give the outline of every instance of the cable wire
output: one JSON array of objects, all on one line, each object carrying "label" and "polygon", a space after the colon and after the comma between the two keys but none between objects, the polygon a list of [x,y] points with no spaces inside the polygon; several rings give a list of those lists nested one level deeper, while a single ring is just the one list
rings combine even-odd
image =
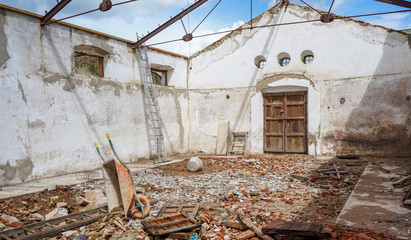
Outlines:
[{"label": "cable wire", "polygon": [[219,1],[211,10],[203,19],[194,29],[191,33],[192,35],[194,32],[202,23],[211,13],[219,4],[222,0],[219,0]]},{"label": "cable wire", "polygon": [[[335,19],[355,18],[362,17],[381,15],[398,13],[411,12],[411,8],[410,10],[404,10],[388,12],[375,13],[358,15],[346,16],[335,16]],[[321,20],[319,19],[315,19],[317,20],[309,20],[305,21],[293,22],[274,24],[271,24],[259,26],[253,26],[252,28],[259,28],[271,27],[288,25],[292,25],[305,23],[318,22]],[[229,30],[206,34],[195,36],[192,37],[194,38],[198,38],[227,33],[244,30],[251,29],[251,28],[252,27],[241,27],[233,30]],[[152,46],[164,44],[173,42],[182,41],[182,39],[176,39],[172,40],[161,42],[150,44],[147,46]]]},{"label": "cable wire", "polygon": [[[76,17],[90,13],[94,12],[99,10],[99,8],[97,8],[92,10],[91,10],[81,13],[70,16],[63,18],[57,20],[51,21],[45,25],[47,25],[55,22],[58,22],[68,19]],[[133,2],[138,0],[127,0],[129,1],[119,2],[121,3],[112,4],[112,7],[128,3]]]}]

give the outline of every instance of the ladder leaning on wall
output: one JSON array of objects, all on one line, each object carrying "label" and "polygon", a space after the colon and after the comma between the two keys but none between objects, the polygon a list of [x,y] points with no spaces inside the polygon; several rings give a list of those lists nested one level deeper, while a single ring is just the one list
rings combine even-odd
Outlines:
[{"label": "ladder leaning on wall", "polygon": [[156,146],[157,154],[157,160],[153,163],[167,162],[171,160],[167,158],[165,153],[164,138],[162,124],[159,113],[159,108],[153,84],[150,66],[147,50],[146,46],[141,46],[137,49],[139,50],[138,58],[141,81],[143,85],[144,89],[143,94],[145,109],[147,116],[151,120],[151,124],[149,124],[150,136],[150,143],[151,145],[153,140]]}]

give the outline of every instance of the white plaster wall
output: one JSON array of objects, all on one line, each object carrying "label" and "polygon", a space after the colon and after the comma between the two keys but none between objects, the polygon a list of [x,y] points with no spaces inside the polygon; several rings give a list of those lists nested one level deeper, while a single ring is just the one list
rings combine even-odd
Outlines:
[{"label": "white plaster wall", "polygon": [[196,90],[190,91],[190,107],[189,105],[190,113],[189,117],[190,121],[189,148],[190,152],[209,153],[215,153],[216,151],[218,124],[222,122],[230,121],[230,129],[241,132],[250,130],[250,93],[249,89],[239,89],[215,90],[216,89]]},{"label": "white plaster wall", "polygon": [[[254,87],[256,92],[250,92],[250,106],[251,113],[243,112],[251,115],[250,126],[250,140],[251,152],[262,153],[263,116],[261,91],[257,86],[264,83],[265,87],[275,88],[287,85],[308,87],[308,103],[309,154],[343,154],[351,151],[362,154],[390,155],[395,154],[405,156],[411,154],[409,146],[411,144],[410,125],[411,118],[410,103],[406,98],[409,93],[409,83],[411,79],[411,53],[408,35],[358,21],[337,19],[327,25],[319,22],[238,31],[228,35],[195,55],[191,60],[192,70],[189,77],[189,88],[197,91],[203,89],[214,89],[216,96],[218,91],[222,91],[220,99],[225,91],[245,87]],[[273,9],[266,12],[253,22],[253,26],[318,19],[318,14],[310,9],[291,4],[286,11]],[[283,52],[289,53],[292,62],[284,68],[278,64],[278,55]],[[306,50],[314,52],[314,63],[303,64],[301,53]],[[254,57],[262,55],[268,60],[263,69],[258,69],[254,64]],[[313,83],[308,86],[306,82],[283,78],[290,75],[304,76]],[[348,96],[346,101],[341,108],[334,102],[339,100],[339,96]],[[274,75],[284,80],[267,83],[263,81]],[[366,99],[377,101],[380,95],[385,102],[378,106]],[[225,121],[231,117],[228,112],[224,117],[216,117],[216,121]],[[191,122],[191,126],[208,127],[200,122]],[[199,109],[190,107],[190,115],[196,115]],[[207,132],[211,135],[218,133],[212,127]],[[389,96],[401,96],[396,102]],[[370,116],[378,116],[379,120],[369,120]],[[190,99],[190,106],[195,104],[196,99]],[[197,146],[192,141],[190,146]],[[190,135],[190,139],[197,140]]]},{"label": "white plaster wall", "polygon": [[[150,147],[136,52],[128,46],[126,42],[60,24],[50,24],[41,30],[38,18],[15,12],[2,10],[0,16],[4,19],[2,29],[7,37],[7,51],[10,57],[0,68],[0,184],[8,184],[63,173],[88,170],[100,167],[102,163],[95,150],[93,142],[97,141],[104,155],[109,159],[113,157],[105,134],[109,132],[120,157],[126,162],[134,162],[141,158],[147,158],[156,152]],[[156,51],[149,51],[150,58],[160,64],[167,64],[175,69],[168,80],[173,87],[158,87],[160,111],[165,128],[166,150],[168,154],[187,151],[187,135],[188,99],[186,91],[187,69],[187,59]],[[74,47],[78,45],[89,45],[101,48],[110,53],[104,60],[104,78],[75,74],[73,67]]]}]

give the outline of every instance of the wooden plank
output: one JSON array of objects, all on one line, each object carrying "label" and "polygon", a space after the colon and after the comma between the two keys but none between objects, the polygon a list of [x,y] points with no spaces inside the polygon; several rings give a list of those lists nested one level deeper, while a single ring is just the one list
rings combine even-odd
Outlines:
[{"label": "wooden plank", "polygon": [[263,233],[261,229],[254,225],[251,220],[247,218],[242,218],[239,214],[238,217],[239,221],[245,225],[257,235],[264,240],[274,240],[274,239],[267,235]]},{"label": "wooden plank", "polygon": [[268,224],[262,229],[263,233],[270,235],[278,235],[299,236],[314,237],[318,237],[319,234],[322,228],[322,225],[318,223],[296,222],[276,222],[276,221]]},{"label": "wooden plank", "polygon": [[216,146],[216,154],[227,154],[228,141],[229,127],[229,123],[231,122],[222,122],[224,123],[220,123],[218,127],[217,139]]},{"label": "wooden plank", "polygon": [[244,224],[236,222],[232,222],[229,221],[221,223],[224,224],[222,225],[228,228],[234,228],[240,230],[246,230],[247,228]]}]

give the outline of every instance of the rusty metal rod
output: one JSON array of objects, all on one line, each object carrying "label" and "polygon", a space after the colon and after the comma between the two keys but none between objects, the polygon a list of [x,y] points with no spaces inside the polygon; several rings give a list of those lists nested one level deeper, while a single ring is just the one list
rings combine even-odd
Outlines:
[{"label": "rusty metal rod", "polygon": [[183,11],[174,17],[169,20],[165,23],[154,30],[142,38],[137,41],[132,47],[135,48],[137,48],[142,44],[163,30],[172,24],[177,21],[184,16],[203,4],[204,3],[208,1],[209,0],[199,0]]},{"label": "rusty metal rod", "polygon": [[390,4],[402,7],[411,8],[411,2],[407,1],[399,0],[375,0],[377,1]]},{"label": "rusty metal rod", "polygon": [[211,13],[219,4],[221,1],[222,0],[219,0],[219,1],[211,10],[203,19],[194,29],[191,33],[192,35],[194,32],[202,23]]},{"label": "rusty metal rod", "polygon": [[[50,23],[48,23],[44,25],[50,24],[56,22],[62,21],[68,19],[76,17],[90,13],[94,12],[99,10],[99,8],[95,8],[97,9],[90,10],[85,12],[70,16],[56,20],[48,22]],[[112,4],[112,6],[122,5],[123,4],[133,2],[138,0],[127,0],[129,1],[119,2],[121,3]]]},{"label": "rusty metal rod", "polygon": [[41,25],[43,25],[47,24],[48,21],[54,16],[69,3],[72,1],[70,0],[63,0],[59,2],[57,2],[59,3],[48,12],[43,17],[41,20]]},{"label": "rusty metal rod", "polygon": [[329,9],[328,14],[330,14],[332,8],[335,1],[336,0],[333,0],[331,4]]}]

